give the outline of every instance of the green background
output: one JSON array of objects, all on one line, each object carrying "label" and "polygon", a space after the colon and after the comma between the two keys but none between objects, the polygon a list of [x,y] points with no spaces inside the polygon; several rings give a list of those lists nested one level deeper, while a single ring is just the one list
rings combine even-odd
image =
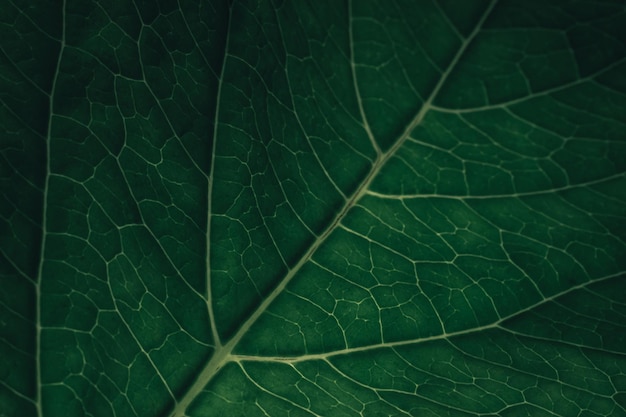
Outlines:
[{"label": "green background", "polygon": [[10,1],[0,6],[0,416],[496,416],[626,416],[626,7],[623,1],[241,1]]}]

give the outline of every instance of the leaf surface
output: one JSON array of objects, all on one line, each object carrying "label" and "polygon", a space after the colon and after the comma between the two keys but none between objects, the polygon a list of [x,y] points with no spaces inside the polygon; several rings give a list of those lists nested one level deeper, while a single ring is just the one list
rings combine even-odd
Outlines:
[{"label": "leaf surface", "polygon": [[11,0],[0,6],[1,187],[0,228],[0,416],[471,416],[626,416],[626,68],[626,10],[622,2],[554,1],[401,1],[291,2],[243,1],[78,2],[28,4]]}]

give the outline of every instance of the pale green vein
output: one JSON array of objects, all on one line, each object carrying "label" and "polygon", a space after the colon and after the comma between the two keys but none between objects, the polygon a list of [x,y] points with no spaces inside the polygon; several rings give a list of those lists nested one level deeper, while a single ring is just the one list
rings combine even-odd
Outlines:
[{"label": "pale green vein", "polygon": [[485,21],[495,6],[497,1],[493,0],[490,4],[472,32],[461,46],[448,67],[434,88],[425,104],[414,118],[406,127],[394,145],[386,152],[378,155],[370,171],[343,207],[329,224],[327,228],[321,233],[295,265],[289,270],[283,279],[268,295],[237,331],[233,337],[219,349],[199,373],[197,378],[174,408],[172,417],[183,417],[186,409],[196,397],[214,377],[224,364],[231,360],[231,352],[251,327],[266,310],[269,306],[284,290],[288,284],[304,265],[308,263],[312,256],[338,226],[361,197],[365,195],[368,188],[386,163],[404,144],[415,127],[421,122],[428,111],[432,102],[473,40],[480,31]]},{"label": "pale green vein", "polygon": [[353,5],[353,1],[349,0],[348,4],[349,26],[348,31],[349,35],[350,53],[350,63],[353,85],[360,114],[362,121],[362,125],[367,134],[371,144],[377,155],[380,155],[382,152],[374,136],[369,124],[368,119],[363,106],[363,101],[360,92],[357,75],[354,48],[354,42],[353,38],[354,36],[353,23],[354,19],[352,9]]},{"label": "pale green vein", "polygon": [[66,44],[66,0],[63,0],[61,11],[62,18],[61,27],[62,33],[60,41],[60,47],[49,97],[49,114],[46,138],[46,170],[43,192],[42,229],[42,236],[37,277],[37,281],[35,286],[36,304],[36,344],[35,355],[36,383],[37,387],[35,395],[35,401],[38,417],[43,417],[42,376],[42,346],[41,342],[42,336],[42,328],[41,321],[42,317],[41,306],[42,296],[41,289],[43,278],[43,269],[45,260],[46,242],[46,237],[48,232],[47,221],[48,193],[50,185],[51,171],[50,165],[51,159],[52,124],[54,115],[54,100],[63,54]]},{"label": "pale green vein", "polygon": [[532,99],[549,96],[583,84],[589,81],[595,80],[598,77],[614,69],[620,65],[626,62],[626,58],[621,58],[613,63],[595,72],[577,80],[561,85],[546,89],[540,92],[530,94],[522,97],[494,104],[490,104],[482,106],[458,109],[454,109],[433,105],[432,109],[440,112],[457,114],[478,112],[482,111],[505,108],[518,104],[525,103]]},{"label": "pale green vein", "polygon": [[213,307],[213,297],[211,281],[211,220],[213,215],[212,210],[212,202],[215,173],[215,162],[218,126],[222,90],[225,73],[229,44],[232,13],[232,9],[229,8],[225,42],[224,49],[224,56],[218,80],[218,87],[216,99],[216,108],[214,117],[213,134],[213,138],[209,176],[208,176],[206,236],[205,244],[206,248],[205,260],[206,288],[206,302],[213,341],[217,349],[221,348],[222,342],[217,329],[215,314]]},{"label": "pale green vein", "polygon": [[347,355],[358,352],[365,352],[374,351],[383,348],[390,348],[402,346],[419,344],[437,340],[448,340],[458,336],[483,332],[490,329],[496,329],[507,330],[504,326],[504,322],[510,319],[521,315],[565,295],[580,289],[584,289],[590,285],[621,277],[624,274],[620,272],[592,280],[581,283],[542,299],[517,311],[488,324],[469,328],[452,332],[444,332],[437,335],[407,340],[396,341],[342,349],[323,353],[302,355],[294,357],[282,356],[233,355],[232,358],[239,360],[250,360],[287,363],[294,363],[312,360],[327,359],[337,356],[343,355]]},{"label": "pale green vein", "polygon": [[484,200],[510,198],[520,198],[533,196],[560,193],[575,189],[583,188],[602,184],[616,180],[626,178],[626,172],[624,173],[619,173],[605,177],[576,184],[534,191],[504,194],[480,195],[457,195],[435,194],[388,194],[367,190],[365,194],[383,199],[405,200],[416,199],[432,199],[473,200]]}]

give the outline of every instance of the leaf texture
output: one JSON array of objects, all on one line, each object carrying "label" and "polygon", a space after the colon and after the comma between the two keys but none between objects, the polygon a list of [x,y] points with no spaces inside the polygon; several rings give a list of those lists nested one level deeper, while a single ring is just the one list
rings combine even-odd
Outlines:
[{"label": "leaf texture", "polygon": [[499,416],[626,416],[626,9],[622,1],[374,1],[281,1],[38,2],[35,6],[13,0],[0,6],[0,94],[2,130],[0,177],[0,416]]}]

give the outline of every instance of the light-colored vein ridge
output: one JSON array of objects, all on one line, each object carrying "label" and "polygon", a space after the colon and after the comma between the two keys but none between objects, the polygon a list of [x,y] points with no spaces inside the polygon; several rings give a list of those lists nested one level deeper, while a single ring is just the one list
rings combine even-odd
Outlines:
[{"label": "light-colored vein ridge", "polygon": [[[321,353],[316,353],[291,357],[289,356],[278,356],[274,357],[250,355],[233,355],[232,360],[237,362],[248,361],[269,361],[287,363],[295,363],[316,360],[326,360],[335,357],[360,352],[367,352],[385,348],[392,348],[402,346],[448,339],[459,336],[483,332],[490,329],[498,329],[524,337],[533,337],[538,340],[540,338],[510,329],[505,326],[505,322],[513,318],[533,310],[543,305],[553,302],[559,298],[575,291],[583,289],[598,283],[621,277],[625,274],[621,272],[586,281],[558,292],[542,299],[508,315],[500,318],[493,322],[482,325],[460,330],[449,332],[445,332],[438,334],[414,339],[386,342],[375,344],[342,349]],[[595,349],[591,347],[583,346],[587,349]]]},{"label": "light-colored vein ridge", "polygon": [[495,6],[497,0],[493,0],[487,8],[471,34],[466,38],[420,110],[407,126],[391,148],[385,152],[378,155],[365,179],[356,189],[339,212],[303,255],[294,267],[290,269],[284,278],[270,293],[227,343],[217,349],[212,358],[200,372],[194,383],[189,388],[173,410],[172,417],[185,417],[185,411],[190,404],[225,364],[235,359],[232,352],[235,347],[261,315],[266,311],[269,306],[283,291],[292,279],[340,224],[347,214],[366,193],[370,185],[386,163],[404,144],[413,130],[422,120],[430,108],[431,104],[472,41],[480,31],[485,21]]},{"label": "light-colored vein ridge", "polygon": [[217,350],[221,348],[222,344],[217,328],[212,300],[213,300],[211,285],[211,255],[210,251],[211,231],[212,206],[213,184],[214,180],[215,160],[219,115],[222,89],[227,59],[229,44],[232,9],[229,9],[229,13],[227,27],[225,43],[224,56],[218,81],[218,87],[216,99],[216,106],[214,118],[212,151],[210,172],[208,177],[207,204],[206,245],[206,267],[206,300],[209,319],[213,340]]},{"label": "light-colored vein ridge", "polygon": [[35,403],[38,417],[43,417],[42,392],[42,378],[41,345],[42,333],[41,318],[42,318],[41,305],[42,296],[41,291],[43,276],[44,257],[46,248],[48,192],[50,183],[51,171],[50,167],[51,159],[52,121],[54,110],[54,99],[57,82],[59,76],[62,58],[66,43],[66,35],[65,31],[66,23],[65,19],[66,5],[66,0],[63,0],[62,5],[61,20],[61,33],[60,46],[49,96],[49,115],[46,139],[46,169],[43,193],[42,224],[42,236],[40,250],[40,254],[35,291],[35,306],[36,310],[35,337],[35,366],[36,372],[35,376],[36,380]]}]

